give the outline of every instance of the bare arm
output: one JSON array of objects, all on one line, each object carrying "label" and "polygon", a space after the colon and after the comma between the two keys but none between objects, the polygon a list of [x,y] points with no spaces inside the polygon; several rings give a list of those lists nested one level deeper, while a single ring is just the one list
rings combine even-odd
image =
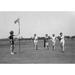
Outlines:
[{"label": "bare arm", "polygon": [[19,32],[17,35],[12,35],[15,36],[19,36]]}]

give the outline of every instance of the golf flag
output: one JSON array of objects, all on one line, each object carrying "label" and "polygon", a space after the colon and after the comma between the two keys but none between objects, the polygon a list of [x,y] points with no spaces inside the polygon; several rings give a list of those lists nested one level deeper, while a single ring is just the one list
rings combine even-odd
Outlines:
[{"label": "golf flag", "polygon": [[17,18],[14,22],[15,24],[18,23],[19,23],[19,18]]},{"label": "golf flag", "polygon": [[17,22],[19,27],[19,32],[18,32],[20,35],[20,19],[18,18],[14,21],[15,25]]},{"label": "golf flag", "polygon": [[[20,35],[20,21],[19,20],[21,19],[18,18],[14,21],[15,25],[17,22],[19,27],[18,35]],[[19,38],[19,53],[20,51],[20,36]]]}]

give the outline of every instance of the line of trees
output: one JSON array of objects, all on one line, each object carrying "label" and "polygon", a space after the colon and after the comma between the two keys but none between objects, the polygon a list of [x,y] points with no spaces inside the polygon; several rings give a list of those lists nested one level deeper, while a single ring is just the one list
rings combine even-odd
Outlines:
[{"label": "line of trees", "polygon": [[[26,38],[23,37],[19,39],[22,40],[33,40],[33,38],[32,37],[28,38]],[[75,36],[63,36],[67,39],[75,39]],[[42,40],[46,37],[38,37],[39,40]],[[0,40],[5,41],[9,39],[7,38],[3,39],[0,39]],[[59,39],[59,36],[56,37]],[[50,39],[51,39],[50,35],[49,38]],[[17,39],[17,38],[16,37],[16,39]]]}]

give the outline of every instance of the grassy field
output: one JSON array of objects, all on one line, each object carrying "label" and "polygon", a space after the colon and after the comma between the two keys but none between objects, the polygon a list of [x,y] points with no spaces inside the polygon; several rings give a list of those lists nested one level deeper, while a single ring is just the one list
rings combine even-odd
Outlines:
[{"label": "grassy field", "polygon": [[39,40],[38,47],[39,45],[39,49],[37,51],[34,49],[34,45],[32,40],[21,40],[20,43],[21,44],[20,47],[20,52],[19,50],[19,46],[17,41],[15,42],[16,44],[15,51],[18,52],[14,55],[11,55],[10,53],[9,46],[10,48],[9,41],[5,40],[0,40],[0,63],[9,63],[7,64],[12,63],[17,63],[18,65],[18,63],[22,64],[23,63],[24,64],[25,63],[29,64],[27,63],[33,63],[31,64],[36,63],[34,64],[43,63],[47,63],[45,64],[49,63],[53,63],[51,64],[55,63],[59,64],[64,63],[75,63],[75,39],[65,39],[66,42],[65,47],[65,52],[63,53],[61,52],[61,48],[60,48],[58,40],[56,43],[56,47],[55,51],[52,50],[51,41],[50,42],[50,46],[49,50],[45,49],[43,46],[43,40]]}]

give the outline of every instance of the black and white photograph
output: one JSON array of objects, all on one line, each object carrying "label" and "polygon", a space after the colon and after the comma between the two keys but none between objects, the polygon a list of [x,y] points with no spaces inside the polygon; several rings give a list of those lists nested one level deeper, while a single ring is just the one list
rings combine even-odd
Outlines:
[{"label": "black and white photograph", "polygon": [[73,0],[0,0],[0,75],[75,75],[75,70],[74,72],[75,64],[75,1]]},{"label": "black and white photograph", "polygon": [[8,64],[6,63],[13,64],[15,63],[20,64],[29,64],[27,63],[33,64],[31,63],[37,64],[41,63],[48,64],[56,64],[75,63],[75,12],[67,11],[34,11],[33,12],[29,11],[28,12],[24,11],[9,11],[7,12],[0,12],[0,63],[3,63]]}]

